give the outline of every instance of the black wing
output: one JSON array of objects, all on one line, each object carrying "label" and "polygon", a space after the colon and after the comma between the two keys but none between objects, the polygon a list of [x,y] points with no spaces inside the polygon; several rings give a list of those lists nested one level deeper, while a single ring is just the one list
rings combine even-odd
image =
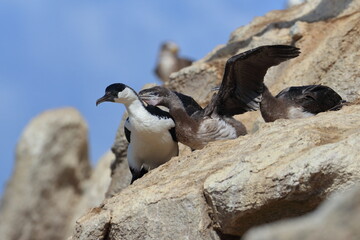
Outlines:
[{"label": "black wing", "polygon": [[[160,118],[169,118],[173,120],[175,122],[171,115],[167,112],[162,110],[159,108],[155,106],[149,105],[146,106],[147,111],[153,115],[155,115],[159,117]],[[176,134],[174,126],[173,128],[169,129],[170,135],[171,133],[172,138],[175,142],[179,142],[177,141]]]},{"label": "black wing", "polygon": [[[129,144],[131,139],[130,140],[131,131],[126,127],[126,123],[124,126],[124,130],[125,136],[128,142]],[[129,122],[129,118],[128,119],[127,117],[126,122]]]},{"label": "black wing", "polygon": [[210,114],[214,111],[221,115],[231,115],[240,114],[247,111],[258,110],[263,88],[263,80],[268,68],[275,66],[286,60],[297,57],[300,53],[299,49],[295,47],[286,45],[270,45],[268,46],[262,46],[231,57],[226,64],[223,79],[218,93],[212,100],[206,110],[206,114]]},{"label": "black wing", "polygon": [[173,91],[178,97],[181,101],[188,115],[190,116],[194,113],[198,111],[199,111],[203,110],[201,106],[191,97],[187,95],[177,92]]},{"label": "black wing", "polygon": [[305,110],[303,111],[309,112],[315,114],[326,111],[331,110],[339,110],[343,103],[343,100],[339,94],[329,87],[321,85],[309,85],[305,86],[298,86],[290,87],[281,91],[276,97],[277,98],[285,99],[290,102],[296,106],[300,106]]}]

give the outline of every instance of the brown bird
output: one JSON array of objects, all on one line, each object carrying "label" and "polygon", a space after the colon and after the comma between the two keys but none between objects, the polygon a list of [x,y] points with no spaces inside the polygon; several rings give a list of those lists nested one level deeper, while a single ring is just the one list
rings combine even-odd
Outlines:
[{"label": "brown bird", "polygon": [[161,81],[166,82],[170,81],[169,77],[171,73],[176,72],[182,69],[183,68],[191,65],[193,61],[189,59],[183,58],[182,58],[178,56],[179,48],[174,42],[166,42],[161,45],[161,46],[158,58],[157,65],[154,71],[157,76]]},{"label": "brown bird", "polygon": [[274,97],[263,82],[263,78],[257,78],[261,81],[256,81],[250,82],[259,89],[263,88],[260,104],[261,115],[266,122],[271,122],[277,119],[288,119],[303,118],[315,115],[321,112],[324,112],[330,110],[339,110],[346,101],[341,98],[342,97],[329,87],[320,85],[293,86],[283,90]]},{"label": "brown bird", "polygon": [[339,110],[345,101],[334,90],[329,87],[320,85],[294,86],[284,89],[274,97],[264,84],[264,91],[262,95],[262,99],[260,106],[261,115],[266,122],[271,122],[277,119],[291,119],[308,117],[330,110]]},{"label": "brown bird", "polygon": [[[284,61],[297,57],[300,53],[298,48],[292,46],[282,45],[272,45],[259,47],[234,56],[229,59],[226,64],[223,79],[218,93],[214,95],[209,104],[203,109],[193,105],[191,101],[184,101],[179,97],[179,93],[174,92],[164,87],[155,87],[143,90],[139,92],[140,98],[151,105],[161,105],[169,108],[169,112],[175,121],[175,130],[178,141],[188,146],[193,149],[202,149],[208,142],[223,139],[233,139],[246,134],[246,129],[244,125],[231,116],[258,109],[263,89],[263,79],[268,69],[279,64]],[[188,113],[191,107],[195,111],[191,114]]]}]

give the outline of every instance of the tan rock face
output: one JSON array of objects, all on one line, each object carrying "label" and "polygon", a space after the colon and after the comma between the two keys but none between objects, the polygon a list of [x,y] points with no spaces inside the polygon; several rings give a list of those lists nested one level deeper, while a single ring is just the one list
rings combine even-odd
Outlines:
[{"label": "tan rock face", "polygon": [[82,182],[90,177],[91,169],[88,161],[87,126],[79,113],[74,109],[66,108],[43,113],[32,121],[25,130],[17,147],[16,165],[14,173],[5,192],[1,208],[0,229],[1,239],[61,239],[70,234],[72,226],[67,223],[72,219],[74,208],[80,200],[84,190]]},{"label": "tan rock face", "polygon": [[[359,150],[356,146],[360,135],[360,105],[354,105],[337,112],[324,113],[307,119],[277,121],[273,123],[263,123],[255,134],[242,137],[235,140],[212,143],[202,150],[194,152],[186,156],[176,158],[149,173],[119,194],[107,200],[100,212],[102,216],[111,215],[111,221],[103,223],[110,224],[108,235],[109,239],[157,239],[181,239],[185,236],[195,239],[220,239],[215,230],[230,235],[241,235],[251,227],[257,225],[291,216],[297,216],[313,210],[330,192],[347,187],[360,179]],[[103,229],[104,225],[93,224],[92,218],[98,218],[91,213],[84,217],[85,221],[79,220],[75,239],[85,239],[89,232]]]},{"label": "tan rock face", "polygon": [[92,171],[90,178],[83,181],[84,190],[78,205],[74,207],[72,218],[68,223],[70,225],[74,228],[76,220],[81,216],[82,216],[91,208],[96,207],[100,205],[104,199],[108,190],[111,180],[111,166],[114,162],[115,158],[114,154],[109,150],[105,155],[100,158],[97,165]]},{"label": "tan rock face", "polygon": [[118,128],[116,136],[114,143],[112,147],[112,151],[115,155],[115,159],[111,166],[111,180],[110,184],[106,193],[106,198],[111,197],[118,193],[129,185],[131,181],[131,174],[128,165],[127,158],[127,151],[128,143],[125,137],[124,131],[124,127],[125,121],[128,115],[125,113]]},{"label": "tan rock face", "polygon": [[110,166],[115,157],[112,153],[108,153],[101,159],[96,167],[92,171],[88,157],[87,126],[80,113],[71,107],[44,112],[31,121],[25,130],[17,147],[16,163],[13,175],[5,191],[0,210],[0,240],[17,239],[34,239],[38,240],[45,239],[65,239],[70,236],[74,228],[76,219],[83,215],[89,208],[99,205],[103,200],[110,181]]},{"label": "tan rock face", "polygon": [[[249,227],[287,217],[298,216],[313,209],[326,197],[328,193],[343,187],[359,179],[360,175],[359,165],[360,161],[358,157],[359,149],[354,149],[358,140],[360,140],[358,120],[360,107],[352,109],[346,108],[340,113],[329,113],[321,114],[315,118],[294,121],[290,123],[286,121],[277,121],[272,125],[264,124],[259,131],[248,139],[241,142],[238,146],[242,150],[237,157],[237,163],[220,170],[207,178],[204,184],[204,192],[209,204],[212,208],[212,214],[215,224],[224,232],[228,234],[239,235],[243,234]],[[323,119],[318,122],[319,118]]]},{"label": "tan rock face", "polygon": [[336,240],[340,239],[355,240],[359,239],[360,231],[358,224],[360,220],[360,188],[358,184],[350,190],[335,194],[318,209],[315,212],[302,217],[286,221],[282,221],[262,227],[255,228],[247,233],[243,240],[268,240],[272,239],[283,240],[291,239],[296,240]]}]

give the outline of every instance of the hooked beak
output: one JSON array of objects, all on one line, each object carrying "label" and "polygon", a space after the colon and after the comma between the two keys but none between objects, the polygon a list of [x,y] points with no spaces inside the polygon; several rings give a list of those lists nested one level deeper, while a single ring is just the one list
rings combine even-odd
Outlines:
[{"label": "hooked beak", "polygon": [[113,96],[109,93],[105,93],[105,95],[97,100],[96,102],[96,106],[103,102],[109,101],[107,102],[114,102]]},{"label": "hooked beak", "polygon": [[160,103],[161,99],[160,97],[156,95],[151,93],[147,93],[143,91],[140,91],[139,94],[140,99],[149,105],[156,106]]},{"label": "hooked beak", "polygon": [[173,54],[177,55],[178,54],[178,50],[180,50],[176,47],[173,47],[170,49]]}]

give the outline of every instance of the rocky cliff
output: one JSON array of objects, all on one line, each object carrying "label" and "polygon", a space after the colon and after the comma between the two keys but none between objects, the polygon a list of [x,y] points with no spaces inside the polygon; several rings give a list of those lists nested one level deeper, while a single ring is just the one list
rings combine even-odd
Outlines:
[{"label": "rocky cliff", "polygon": [[72,233],[75,221],[78,217],[86,212],[88,208],[100,204],[103,199],[110,181],[110,163],[114,157],[112,153],[106,154],[95,169],[91,169],[88,157],[88,140],[86,123],[77,110],[70,108],[46,111],[33,119],[25,129],[17,146],[16,159],[16,164],[13,175],[8,184],[1,203],[0,214],[0,239],[64,239]]},{"label": "rocky cliff", "polygon": [[[261,45],[276,44],[292,44],[302,49],[302,54],[297,58],[270,69],[264,80],[274,94],[286,87],[295,85],[322,84],[332,87],[345,99],[353,103],[339,111],[322,113],[306,119],[281,120],[264,124],[258,112],[247,113],[236,117],[244,122],[250,133],[235,140],[214,142],[201,150],[191,152],[182,145],[180,156],[153,170],[128,188],[129,176],[126,163],[126,145],[121,127],[111,153],[107,154],[94,171],[90,167],[87,159],[86,124],[74,109],[64,109],[47,112],[32,121],[24,133],[18,147],[16,170],[6,191],[1,209],[0,228],[1,239],[64,239],[72,234],[72,239],[241,239],[360,239],[358,229],[350,223],[359,219],[359,188],[345,192],[343,197],[334,197],[322,207],[314,210],[333,193],[351,188],[360,178],[360,151],[357,145],[360,139],[360,106],[356,102],[360,95],[360,0],[314,0],[287,10],[271,12],[234,31],[226,45],[218,46],[205,57],[191,66],[171,75],[171,81],[166,84],[170,88],[193,96],[202,104],[206,104],[212,95],[211,89],[220,83],[225,62],[230,56]],[[348,222],[347,227],[332,234],[341,222]],[[299,220],[283,220],[308,214]],[[68,118],[56,118],[59,114],[64,115],[65,110]],[[14,225],[22,226],[21,232]],[[330,234],[320,234],[326,230]]]}]

